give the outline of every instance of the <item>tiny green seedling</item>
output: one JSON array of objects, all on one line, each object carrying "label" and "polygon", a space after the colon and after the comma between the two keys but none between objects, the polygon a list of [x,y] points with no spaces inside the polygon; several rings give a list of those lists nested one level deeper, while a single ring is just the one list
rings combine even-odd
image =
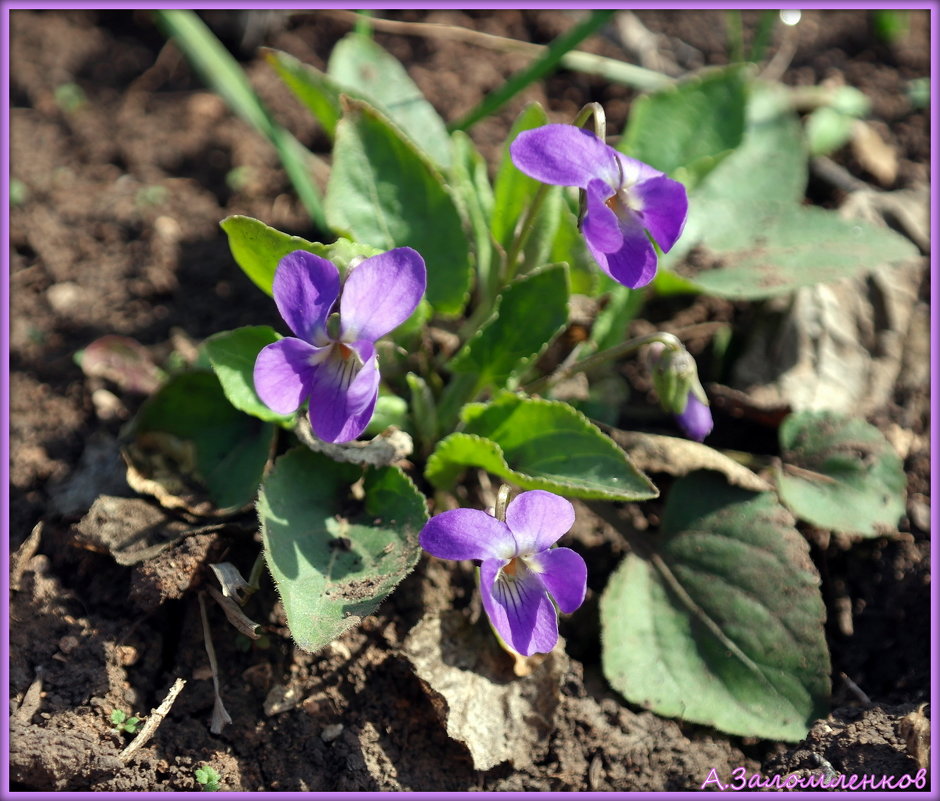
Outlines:
[{"label": "tiny green seedling", "polygon": [[205,765],[195,770],[195,776],[196,780],[201,786],[203,791],[219,791],[221,776],[214,768],[208,765]]},{"label": "tiny green seedling", "polygon": [[129,734],[136,734],[142,719],[135,716],[130,717],[122,710],[116,709],[111,712],[110,720],[114,725],[114,732],[125,732]]}]

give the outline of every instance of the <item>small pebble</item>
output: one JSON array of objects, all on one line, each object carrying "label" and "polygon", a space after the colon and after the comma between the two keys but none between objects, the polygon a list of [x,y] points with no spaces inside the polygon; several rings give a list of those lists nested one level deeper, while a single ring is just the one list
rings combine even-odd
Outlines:
[{"label": "small pebble", "polygon": [[325,727],[324,728],[321,733],[321,739],[325,742],[331,742],[340,736],[344,728],[343,724],[337,723],[335,724],[331,724]]},{"label": "small pebble", "polygon": [[47,300],[55,312],[62,314],[67,313],[76,309],[85,303],[85,289],[73,282],[62,282],[51,285],[46,293]]}]

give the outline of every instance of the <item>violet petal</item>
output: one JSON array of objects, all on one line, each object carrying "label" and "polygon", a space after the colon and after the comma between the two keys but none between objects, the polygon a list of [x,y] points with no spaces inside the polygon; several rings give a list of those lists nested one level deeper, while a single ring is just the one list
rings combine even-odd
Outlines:
[{"label": "violet petal", "polygon": [[529,656],[537,652],[548,653],[554,648],[558,637],[557,614],[538,575],[525,568],[520,568],[513,577],[498,575],[505,562],[498,559],[486,559],[480,565],[480,584],[483,606],[491,623],[503,640],[513,649],[524,656]]},{"label": "violet petal", "polygon": [[638,184],[648,181],[660,178],[665,177],[664,173],[643,162],[625,155],[618,151],[614,151],[616,157],[620,162],[623,188],[624,187],[630,190]]},{"label": "violet petal", "polygon": [[586,191],[587,210],[582,223],[582,232],[586,239],[590,239],[594,247],[606,253],[617,251],[622,246],[623,236],[615,213],[605,202],[612,196],[612,192],[605,182],[599,179],[593,179],[589,184]]},{"label": "violet petal", "polygon": [[703,403],[690,391],[685,410],[681,413],[675,416],[678,424],[689,438],[701,442],[711,431],[713,427],[713,419],[709,406]]},{"label": "violet petal", "polygon": [[572,125],[551,124],[521,132],[510,145],[511,158],[516,167],[530,177],[547,184],[586,188],[592,179],[599,178],[609,184],[612,190],[619,184],[619,175],[613,150],[592,133]]},{"label": "violet petal", "polygon": [[273,282],[273,295],[279,312],[294,334],[310,343],[319,329],[325,331],[326,321],[339,293],[339,272],[335,265],[323,258],[305,251],[294,251],[280,260]]},{"label": "violet petal", "polygon": [[[347,442],[355,439],[362,433],[371,418],[378,392],[379,375],[373,346],[369,343],[358,351],[342,343],[336,343],[329,357],[318,369],[313,386],[309,412],[311,425],[316,436],[326,442],[337,443]],[[368,357],[367,361],[360,364],[359,351]]]},{"label": "violet petal", "polygon": [[516,554],[515,543],[507,526],[484,511],[471,509],[455,509],[442,512],[429,520],[419,535],[419,544],[426,551],[437,558],[458,560],[471,559],[494,559],[503,564]]},{"label": "violet petal", "polygon": [[360,340],[376,341],[404,322],[417,307],[425,291],[427,279],[425,263],[420,255],[412,248],[400,247],[366,259],[353,269],[346,278],[340,303],[340,315],[342,336],[345,341]]},{"label": "violet petal", "polygon": [[657,259],[655,251],[639,221],[631,214],[630,219],[620,219],[623,242],[618,252],[605,253],[597,248],[589,238],[585,238],[589,248],[598,265],[615,280],[631,289],[647,285],[655,277]]},{"label": "violet petal", "polygon": [[516,541],[519,553],[525,555],[537,553],[546,550],[562,536],[569,531],[575,520],[575,512],[571,503],[565,498],[543,490],[531,490],[518,495],[509,504],[506,510],[506,522]]},{"label": "violet petal", "polygon": [[560,547],[537,554],[530,558],[541,571],[539,575],[543,584],[557,604],[561,612],[569,614],[575,611],[583,602],[586,592],[587,569],[583,558],[571,549]]},{"label": "violet petal", "polygon": [[687,217],[688,200],[685,188],[681,183],[663,176],[640,183],[630,191],[640,201],[641,207],[639,214],[643,224],[649,231],[662,251],[668,253],[681,234]]},{"label": "violet petal", "polygon": [[278,414],[289,414],[297,410],[304,401],[310,396],[318,368],[311,364],[311,359],[321,350],[303,340],[291,336],[268,345],[259,352],[254,366],[253,377],[255,390],[262,402]]}]

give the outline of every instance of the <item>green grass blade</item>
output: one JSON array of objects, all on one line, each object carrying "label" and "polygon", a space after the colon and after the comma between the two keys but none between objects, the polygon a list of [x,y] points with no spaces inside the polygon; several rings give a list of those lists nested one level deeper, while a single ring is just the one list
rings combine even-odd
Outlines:
[{"label": "green grass blade", "polygon": [[314,156],[285,129],[272,119],[252,88],[244,72],[235,59],[193,11],[163,9],[152,12],[157,24],[177,45],[206,84],[223,98],[234,112],[268,138],[277,150],[280,160],[300,199],[315,225],[323,232],[329,232],[319,191],[312,180],[307,162]]},{"label": "green grass blade", "polygon": [[462,119],[449,126],[449,130],[466,130],[474,124],[495,111],[528,86],[544,77],[557,67],[563,56],[604,25],[615,12],[611,10],[593,11],[587,19],[566,33],[556,38],[550,45],[546,54],[527,68],[514,76],[500,88],[486,96],[480,104]]}]

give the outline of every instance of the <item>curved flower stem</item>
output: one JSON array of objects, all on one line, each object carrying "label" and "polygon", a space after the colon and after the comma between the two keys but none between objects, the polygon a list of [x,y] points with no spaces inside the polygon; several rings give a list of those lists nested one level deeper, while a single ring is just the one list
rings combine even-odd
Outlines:
[{"label": "curved flower stem", "polygon": [[572,123],[574,126],[583,127],[588,120],[592,119],[595,134],[602,140],[606,140],[606,115],[600,103],[593,101],[586,104],[579,112]]},{"label": "curved flower stem", "polygon": [[263,548],[257,556],[252,568],[248,581],[248,589],[252,594],[260,589],[260,582],[266,564]]},{"label": "curved flower stem", "polygon": [[503,269],[498,273],[502,280],[498,283],[491,281],[491,286],[487,287],[484,298],[459,330],[458,335],[462,343],[468,341],[489,317],[493,310],[500,291],[514,279],[518,272],[522,253],[534,229],[537,215],[548,193],[553,187],[542,183],[534,196],[518,228],[517,233],[503,262]]},{"label": "curved flower stem", "polygon": [[506,257],[504,265],[504,284],[511,282],[517,274],[520,264],[520,257],[535,227],[535,221],[548,193],[553,187],[543,183],[537,191],[519,227],[518,232]]},{"label": "curved flower stem", "polygon": [[623,356],[649,344],[659,342],[671,349],[678,349],[682,347],[680,340],[675,335],[665,332],[655,332],[655,333],[631,339],[627,341],[589,356],[572,364],[562,367],[551,374],[540,378],[524,386],[523,389],[530,394],[542,392],[561,381],[575,374],[588,371],[601,364]]},{"label": "curved flower stem", "polygon": [[510,485],[501,484],[498,492],[495,510],[495,515],[496,519],[502,522],[505,522],[505,518],[506,508],[508,504],[511,491]]}]

